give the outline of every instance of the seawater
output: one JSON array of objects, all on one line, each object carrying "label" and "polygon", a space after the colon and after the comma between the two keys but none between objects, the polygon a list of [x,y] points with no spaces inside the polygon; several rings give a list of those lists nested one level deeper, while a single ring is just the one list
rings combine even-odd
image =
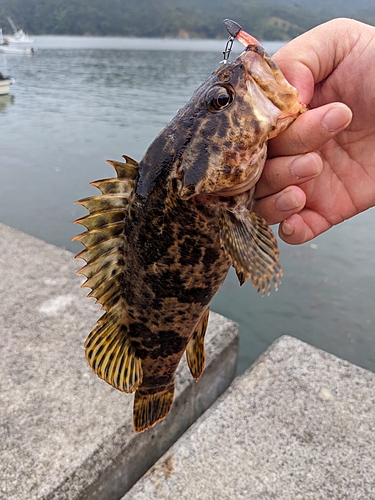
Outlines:
[{"label": "seawater", "polygon": [[[82,249],[80,244],[71,242],[71,238],[80,231],[80,226],[73,226],[72,221],[86,213],[83,208],[73,204],[75,200],[94,194],[96,190],[88,185],[90,181],[114,175],[111,167],[105,163],[105,159],[120,159],[123,153],[139,160],[150,143],[176,112],[190,97],[193,90],[219,65],[226,41],[65,37],[38,37],[35,44],[38,50],[34,56],[0,55],[0,71],[15,78],[16,83],[11,89],[11,96],[0,97],[0,220],[6,224],[76,253]],[[307,244],[294,247],[280,242],[281,263],[285,274],[279,292],[263,298],[247,283],[240,288],[235,273],[231,271],[225,283],[212,302],[212,309],[238,322],[240,326],[240,344],[238,372],[242,372],[277,338],[285,334],[294,336],[375,372],[375,213],[372,209],[336,227]],[[268,51],[273,52],[282,44],[265,44]],[[240,45],[235,45],[234,52],[240,52]]]}]

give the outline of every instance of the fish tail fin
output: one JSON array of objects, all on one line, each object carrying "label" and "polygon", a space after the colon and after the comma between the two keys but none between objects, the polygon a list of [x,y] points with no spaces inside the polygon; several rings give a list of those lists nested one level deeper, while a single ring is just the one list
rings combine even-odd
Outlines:
[{"label": "fish tail fin", "polygon": [[205,364],[205,360],[204,339],[207,327],[209,315],[209,308],[207,308],[200,321],[192,336],[189,341],[186,348],[186,356],[188,365],[191,373],[194,379],[198,381],[202,374],[204,370]]},{"label": "fish tail fin", "polygon": [[133,413],[133,419],[134,427],[136,432],[142,432],[155,425],[159,421],[165,418],[172,406],[174,398],[174,382],[172,382],[163,390],[159,392],[148,394],[141,394],[138,390],[135,394]]}]

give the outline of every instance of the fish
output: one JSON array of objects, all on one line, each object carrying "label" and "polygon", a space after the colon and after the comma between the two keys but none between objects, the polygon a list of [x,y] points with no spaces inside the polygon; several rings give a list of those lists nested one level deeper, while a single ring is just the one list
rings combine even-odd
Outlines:
[{"label": "fish", "polygon": [[117,176],[90,183],[101,193],[75,202],[87,209],[88,214],[74,222],[84,226],[86,230],[72,239],[82,243],[86,248],[75,257],[85,260],[85,265],[77,272],[87,278],[82,286],[92,289],[87,297],[94,297],[105,311],[87,338],[85,344],[86,359],[97,376],[120,391],[134,394],[133,423],[136,432],[143,432],[167,416],[173,404],[176,370],[184,353],[193,378],[198,381],[204,371],[205,361],[204,339],[209,317],[210,303],[224,281],[230,268],[234,267],[241,285],[249,279],[262,295],[270,293],[272,286],[277,290],[282,275],[276,238],[265,220],[251,210],[255,186],[262,172],[267,157],[267,141],[287,128],[306,108],[298,100],[298,91],[288,83],[275,63],[258,41],[240,28],[235,35],[245,46],[245,50],[233,61],[222,65],[199,86],[187,103],[153,141],[139,163],[128,156],[123,156],[124,161],[108,160]]}]

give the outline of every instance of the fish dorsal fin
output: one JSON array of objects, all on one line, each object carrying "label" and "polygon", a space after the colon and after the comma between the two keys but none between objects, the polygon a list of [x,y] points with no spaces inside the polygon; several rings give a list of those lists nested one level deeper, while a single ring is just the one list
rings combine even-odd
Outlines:
[{"label": "fish dorsal fin", "polygon": [[188,343],[186,349],[186,356],[188,365],[191,373],[194,379],[198,381],[204,370],[205,362],[204,339],[207,327],[209,315],[209,307],[204,313],[200,321]]},{"label": "fish dorsal fin", "polygon": [[87,279],[83,286],[93,289],[89,296],[94,296],[108,312],[113,304],[113,299],[118,296],[120,285],[118,274],[124,273],[124,257],[126,253],[125,228],[128,212],[134,196],[137,184],[138,172],[135,161],[126,157],[127,163],[108,161],[116,170],[118,177],[96,181],[90,184],[102,191],[100,195],[82,199],[75,203],[83,205],[90,213],[74,222],[86,227],[87,231],[73,238],[73,241],[80,241],[86,248],[76,256],[85,260],[87,264],[78,273],[84,275]]},{"label": "fish dorsal fin", "polygon": [[125,259],[126,251],[125,229],[129,208],[135,194],[138,176],[137,162],[125,156],[126,163],[114,161],[108,161],[116,169],[117,178],[101,180],[91,183],[101,191],[100,195],[83,199],[77,202],[88,210],[89,214],[75,221],[85,227],[87,231],[73,238],[74,241],[80,241],[86,248],[76,256],[86,261],[86,265],[78,272],[87,278],[82,286],[92,288],[88,296],[96,298],[106,312],[98,322],[97,326],[90,334],[85,343],[87,360],[97,375],[116,388],[125,392],[132,392],[140,385],[142,378],[141,362],[131,345],[128,328],[125,322],[124,303],[122,296],[122,277],[125,271],[126,263]]},{"label": "fish dorsal fin", "polygon": [[121,324],[120,317],[112,308],[111,313],[106,312],[99,321],[99,323],[90,334],[86,340],[85,344],[86,358],[95,373],[102,379],[117,389],[127,393],[132,393],[138,388],[142,381],[142,370],[141,361],[132,347],[130,339],[125,325]]},{"label": "fish dorsal fin", "polygon": [[241,285],[249,278],[256,289],[262,292],[262,297],[266,292],[269,296],[271,289],[272,281],[276,290],[281,282],[282,272],[279,262],[279,253],[277,245],[277,241],[271,229],[263,218],[253,212],[246,210],[237,213],[226,211],[220,216],[220,232],[221,244],[231,259]]},{"label": "fish dorsal fin", "polygon": [[174,394],[175,386],[173,380],[171,383],[159,392],[144,394],[138,390],[135,394],[133,412],[133,423],[136,432],[143,432],[154,425],[168,414],[172,406],[174,398]]}]

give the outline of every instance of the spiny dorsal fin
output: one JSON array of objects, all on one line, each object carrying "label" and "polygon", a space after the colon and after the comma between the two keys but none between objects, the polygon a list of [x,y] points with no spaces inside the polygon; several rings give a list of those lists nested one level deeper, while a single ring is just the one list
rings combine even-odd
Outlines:
[{"label": "spiny dorsal fin", "polygon": [[126,265],[125,256],[126,252],[125,227],[128,211],[135,193],[138,177],[137,162],[125,156],[126,163],[108,161],[115,168],[118,177],[96,181],[91,184],[101,190],[101,195],[86,198],[77,202],[82,205],[89,211],[88,215],[75,221],[88,230],[72,239],[83,243],[85,249],[76,256],[85,260],[86,264],[78,273],[88,278],[82,286],[92,288],[88,296],[96,298],[106,312],[88,337],[85,344],[87,360],[98,376],[121,391],[134,392],[142,381],[142,370],[141,361],[132,347],[125,318],[121,284]]},{"label": "spiny dorsal fin", "polygon": [[[76,241],[80,241],[87,248],[91,248],[95,247],[104,240],[108,240],[115,239],[123,233],[124,227],[124,221],[113,223],[109,223],[103,226],[97,228],[95,227],[73,238]],[[103,214],[103,212],[100,213]]]},{"label": "spiny dorsal fin", "polygon": [[186,356],[188,365],[192,375],[195,380],[198,381],[204,370],[205,362],[204,339],[207,327],[209,315],[209,307],[203,315],[200,321],[188,343],[186,349]]},{"label": "spiny dorsal fin", "polygon": [[118,177],[96,181],[91,184],[98,188],[103,194],[82,199],[76,203],[81,204],[89,211],[88,215],[77,220],[75,222],[86,227],[87,231],[73,238],[74,241],[80,241],[86,248],[76,256],[86,261],[86,265],[78,272],[88,277],[83,286],[93,288],[90,296],[94,296],[97,300],[107,311],[109,305],[105,302],[113,298],[110,288],[117,293],[118,283],[118,275],[122,273],[125,265],[124,258],[126,252],[124,232],[128,210],[134,196],[138,177],[137,162],[126,156],[126,163],[114,161],[108,161],[116,170]]},{"label": "spiny dorsal fin", "polygon": [[75,223],[83,225],[86,229],[91,230],[97,229],[106,225],[124,221],[124,210],[120,208],[116,209],[110,210],[103,212],[99,212],[87,215],[81,218],[76,220]]},{"label": "spiny dorsal fin", "polygon": [[124,188],[124,195],[120,194],[110,195],[102,195],[85,198],[80,200],[74,203],[84,206],[91,214],[98,213],[102,213],[107,210],[120,209],[126,210],[128,207],[129,201],[128,197],[132,192],[131,188],[129,195],[125,190],[128,187],[128,183],[124,182],[125,189]]},{"label": "spiny dorsal fin", "polygon": [[245,210],[239,214],[227,211],[223,212],[220,218],[220,233],[221,243],[223,247],[232,260],[232,264],[235,269],[241,285],[249,278],[258,291],[262,290],[262,297],[266,292],[269,296],[271,289],[271,283],[273,282],[276,291],[281,282],[282,272],[279,262],[279,253],[276,239],[272,231],[263,218],[256,214]]},{"label": "spiny dorsal fin", "polygon": [[103,195],[112,194],[119,194],[122,196],[131,195],[132,191],[132,183],[128,183],[126,179],[113,178],[109,179],[104,179],[92,182],[89,184],[99,189]]},{"label": "spiny dorsal fin", "polygon": [[124,160],[125,159],[126,163],[115,161],[117,160],[107,160],[107,164],[108,163],[115,168],[117,175],[119,179],[128,179],[135,180],[138,176],[138,164],[136,161],[125,155],[123,155]]},{"label": "spiny dorsal fin", "polygon": [[174,398],[174,380],[163,390],[159,392],[148,394],[141,394],[138,390],[135,394],[133,412],[133,423],[136,432],[143,432],[154,425],[168,414],[172,406]]}]

